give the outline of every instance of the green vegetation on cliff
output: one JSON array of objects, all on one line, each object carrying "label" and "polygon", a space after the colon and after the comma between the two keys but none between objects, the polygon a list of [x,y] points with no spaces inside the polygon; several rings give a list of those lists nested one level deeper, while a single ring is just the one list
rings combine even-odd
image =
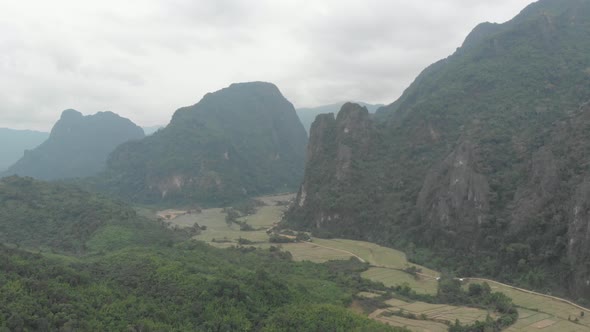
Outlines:
[{"label": "green vegetation on cliff", "polygon": [[[296,110],[299,117],[303,125],[309,134],[311,126],[317,116],[321,114],[336,113],[340,110],[340,108],[346,103],[343,102],[339,103],[319,106],[315,107],[299,108]],[[375,113],[378,108],[385,106],[380,104],[369,104],[361,102],[358,102],[358,104],[367,108],[370,113]]]},{"label": "green vegetation on cliff", "polygon": [[461,275],[487,275],[534,288],[567,293],[581,300],[590,300],[590,288],[585,281],[590,278],[587,231],[587,208],[590,204],[588,133],[589,129],[590,71],[590,2],[577,0],[542,0],[531,5],[514,19],[503,24],[484,23],[474,30],[455,54],[428,67],[396,102],[379,110],[374,122],[359,108],[340,114],[335,118],[318,117],[311,131],[305,178],[294,208],[286,215],[289,224],[313,230],[318,235],[338,235],[405,248],[412,259],[439,267],[451,267]]},{"label": "green vegetation on cliff", "polygon": [[125,143],[110,155],[107,172],[98,181],[105,191],[115,193],[123,198],[146,203],[180,204],[197,201],[206,204],[224,204],[258,194],[294,190],[302,178],[307,137],[291,103],[283,97],[277,87],[269,83],[254,82],[237,84],[207,95],[197,104],[177,110],[168,126],[140,141]]}]

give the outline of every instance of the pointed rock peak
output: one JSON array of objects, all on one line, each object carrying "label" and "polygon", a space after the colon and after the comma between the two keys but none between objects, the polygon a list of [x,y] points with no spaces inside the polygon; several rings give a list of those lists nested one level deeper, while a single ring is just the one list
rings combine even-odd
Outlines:
[{"label": "pointed rock peak", "polygon": [[370,116],[367,108],[354,103],[345,103],[342,107],[336,118],[339,129],[342,133],[346,134],[350,134],[355,133],[354,136],[358,135],[365,136],[368,132],[371,122]]},{"label": "pointed rock peak", "polygon": [[337,120],[340,122],[349,119],[369,119],[369,113],[366,107],[361,106],[355,103],[347,102],[342,107],[337,116]]}]

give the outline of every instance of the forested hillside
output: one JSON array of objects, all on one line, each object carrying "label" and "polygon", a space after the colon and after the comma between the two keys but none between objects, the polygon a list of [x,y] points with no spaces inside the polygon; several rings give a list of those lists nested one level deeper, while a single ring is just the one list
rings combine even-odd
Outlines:
[{"label": "forested hillside", "polygon": [[144,138],[144,131],[129,120],[111,112],[100,112],[93,115],[85,116],[74,110],[65,110],[54,126],[47,140],[34,149],[26,151],[22,157],[4,172],[0,176],[16,175],[29,176],[39,179],[50,180],[82,177],[95,175],[104,169],[108,155],[120,144],[131,140]]},{"label": "forested hillside", "polygon": [[176,111],[169,125],[140,141],[125,143],[110,155],[107,172],[96,181],[103,190],[137,202],[175,204],[198,202],[206,204],[224,204],[258,194],[294,190],[302,178],[305,159],[306,134],[291,103],[284,98],[276,86],[262,82],[234,84],[217,92],[206,94],[199,103]]},{"label": "forested hillside", "polygon": [[265,250],[250,248],[215,249],[204,243],[188,240],[191,228],[173,231],[158,221],[139,217],[134,210],[121,203],[88,193],[69,185],[41,182],[28,178],[11,177],[0,180],[0,331],[299,331],[301,326],[314,331],[405,331],[377,323],[346,309],[354,294],[362,290],[384,287],[359,278],[366,265],[354,260],[349,262],[321,264],[293,262],[289,253],[275,246]]},{"label": "forested hillside", "polygon": [[69,184],[49,183],[27,178],[13,176],[0,179],[0,243],[10,244],[18,247],[59,252],[78,255],[131,245],[154,245],[166,243],[183,237],[156,222],[137,215],[135,210],[123,204],[100,195],[87,192]]},{"label": "forested hillside", "polygon": [[406,249],[414,260],[440,267],[451,267],[461,275],[482,275],[493,276],[541,290],[562,292],[583,301],[590,301],[590,292],[587,248],[590,244],[586,214],[590,155],[585,147],[589,145],[590,57],[590,2],[578,0],[542,0],[529,6],[511,21],[503,24],[484,23],[475,28],[455,54],[432,65],[422,72],[398,101],[377,111],[377,120],[371,120],[363,108],[345,105],[336,118],[329,116],[318,117],[312,126],[305,179],[298,195],[297,204],[286,216],[290,224],[327,236],[336,235],[368,240]]}]

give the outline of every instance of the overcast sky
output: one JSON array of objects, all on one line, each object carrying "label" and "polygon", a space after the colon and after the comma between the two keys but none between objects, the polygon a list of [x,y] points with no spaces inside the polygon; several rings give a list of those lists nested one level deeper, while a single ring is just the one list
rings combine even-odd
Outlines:
[{"label": "overcast sky", "polygon": [[140,125],[166,124],[176,108],[197,103],[204,94],[238,82],[261,80],[275,83],[296,107],[314,106],[348,100],[387,104],[393,102],[426,66],[453,53],[474,26],[481,22],[505,22],[517,14],[532,0],[241,0],[108,0],[94,1],[72,0],[0,0],[0,127],[49,130],[64,109],[73,108],[87,114],[108,110],[129,118]]}]

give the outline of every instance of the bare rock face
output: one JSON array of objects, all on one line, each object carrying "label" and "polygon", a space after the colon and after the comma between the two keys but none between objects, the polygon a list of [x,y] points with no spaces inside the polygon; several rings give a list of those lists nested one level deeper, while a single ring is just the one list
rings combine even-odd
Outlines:
[{"label": "bare rock face", "polygon": [[476,157],[473,145],[468,142],[463,142],[439,164],[432,168],[425,180],[417,201],[417,206],[422,215],[422,220],[432,227],[450,232],[470,234],[477,234],[477,230],[484,221],[489,209],[489,185],[485,176],[476,171]]},{"label": "bare rock face", "polygon": [[590,296],[590,267],[588,263],[590,260],[590,178],[586,178],[578,187],[575,194],[574,201],[571,207],[568,229],[568,236],[567,253],[571,266],[575,266],[571,290],[585,296]]},{"label": "bare rock face", "polygon": [[558,171],[558,164],[552,151],[546,147],[542,147],[532,155],[529,171],[530,176],[528,182],[517,190],[513,205],[511,224],[511,229],[516,232],[526,225],[530,221],[531,217],[539,214],[553,198],[555,193],[559,186]]}]

